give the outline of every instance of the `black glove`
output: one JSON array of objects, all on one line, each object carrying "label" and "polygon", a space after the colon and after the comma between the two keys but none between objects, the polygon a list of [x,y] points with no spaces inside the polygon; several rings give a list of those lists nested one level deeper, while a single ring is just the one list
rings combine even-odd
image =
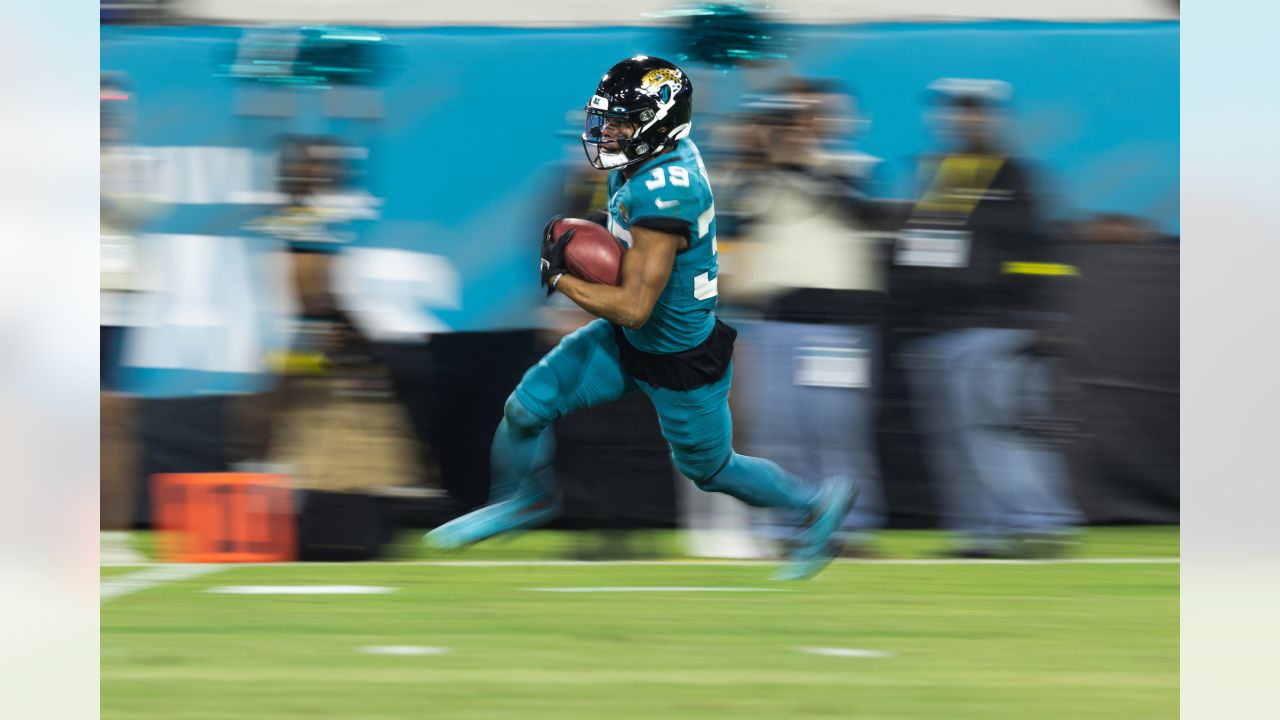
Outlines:
[{"label": "black glove", "polygon": [[552,283],[557,276],[567,272],[564,257],[566,248],[575,233],[574,229],[568,229],[558,237],[553,237],[554,228],[557,221],[562,220],[561,216],[555,216],[547,224],[544,229],[541,250],[541,284],[546,287],[548,297],[554,292],[555,288]]}]

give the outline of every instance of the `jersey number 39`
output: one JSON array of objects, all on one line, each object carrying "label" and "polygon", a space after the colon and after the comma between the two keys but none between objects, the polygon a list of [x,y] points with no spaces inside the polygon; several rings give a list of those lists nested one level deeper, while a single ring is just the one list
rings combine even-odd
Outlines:
[{"label": "jersey number 39", "polygon": [[[669,177],[670,186],[687,188],[690,184],[688,169],[679,166],[653,168],[650,179],[645,181],[645,187],[651,191],[667,186]],[[694,277],[694,295],[697,300],[701,301],[716,297],[718,293],[717,278],[711,278],[708,271]],[[704,239],[708,233],[715,217],[714,206],[712,206],[698,216],[697,221],[698,239]],[[714,235],[710,238],[711,250],[713,257],[719,252]]]}]

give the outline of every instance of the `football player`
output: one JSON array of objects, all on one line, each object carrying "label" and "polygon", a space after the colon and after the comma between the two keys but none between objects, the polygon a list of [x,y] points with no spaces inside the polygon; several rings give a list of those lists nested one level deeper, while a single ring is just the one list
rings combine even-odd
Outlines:
[{"label": "football player", "polygon": [[737,454],[732,447],[729,395],[735,330],[716,318],[717,286],[716,220],[712,193],[700,153],[689,137],[693,91],[688,76],[670,61],[638,55],[616,64],[605,74],[588,103],[582,142],[590,164],[609,173],[607,227],[625,246],[619,286],[591,283],[567,274],[563,253],[574,231],[554,234],[556,217],[544,228],[541,279],[549,294],[558,291],[598,318],[567,336],[525,375],[509,398],[492,444],[492,503],[429,532],[425,541],[438,548],[459,548],[506,531],[537,526],[555,517],[561,498],[550,475],[553,447],[551,424],[556,418],[640,390],[652,400],[676,467],[705,491],[724,492],[754,506],[799,510],[806,518],[790,561],[779,572],[778,579],[805,579],[823,569],[837,550],[832,540],[858,494],[850,478],[838,477],[814,484],[789,474],[771,461]]}]

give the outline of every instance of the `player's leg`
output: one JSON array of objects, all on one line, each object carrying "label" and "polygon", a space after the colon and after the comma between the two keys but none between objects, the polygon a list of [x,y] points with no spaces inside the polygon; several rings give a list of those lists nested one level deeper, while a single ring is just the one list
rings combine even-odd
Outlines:
[{"label": "player's leg", "polygon": [[[799,388],[795,384],[795,364],[796,344],[791,329],[794,324],[775,321],[739,321],[735,325],[739,332],[734,351],[735,368],[739,373],[733,392],[734,408],[743,412],[736,414],[739,438],[745,436],[748,451],[754,455],[768,458],[792,473],[811,478],[824,476],[817,464],[818,458],[804,433],[805,422],[809,415],[797,396]],[[786,540],[802,513],[792,510],[771,510],[759,512],[759,533],[775,541]]]},{"label": "player's leg", "polygon": [[669,444],[675,466],[702,490],[729,494],[753,506],[805,510],[810,508],[817,490],[769,461],[737,455],[732,448],[732,422],[727,400],[732,366],[725,376],[716,383],[688,391],[671,390],[641,383],[641,387],[654,403],[664,437]]},{"label": "player's leg", "polygon": [[596,320],[565,337],[550,353],[528,370],[507,401],[491,447],[492,482],[489,505],[439,527],[427,535],[427,542],[442,548],[461,547],[505,531],[540,525],[554,517],[559,509],[559,495],[550,472],[555,443],[550,424],[557,418],[584,408],[609,402],[636,388],[635,383],[621,368],[611,326],[605,320]]},{"label": "player's leg", "polygon": [[718,382],[688,391],[680,391],[639,384],[653,402],[677,468],[703,490],[728,494],[754,506],[803,511],[809,518],[792,564],[779,576],[786,579],[799,579],[810,576],[826,565],[832,554],[830,543],[856,497],[856,491],[849,478],[836,478],[820,486],[805,482],[768,460],[739,454],[732,450],[732,423],[728,405],[728,395],[732,377],[732,365]]}]

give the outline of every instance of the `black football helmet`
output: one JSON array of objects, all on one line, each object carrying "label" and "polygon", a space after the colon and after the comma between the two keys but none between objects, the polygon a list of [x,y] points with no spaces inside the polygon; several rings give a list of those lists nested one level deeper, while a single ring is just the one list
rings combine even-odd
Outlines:
[{"label": "black football helmet", "polygon": [[[586,107],[585,128],[581,138],[588,159],[597,169],[616,170],[630,166],[662,151],[689,133],[692,113],[692,83],[681,69],[664,59],[641,55],[618,62],[605,74]],[[629,137],[621,132],[625,125],[634,130]]]}]

